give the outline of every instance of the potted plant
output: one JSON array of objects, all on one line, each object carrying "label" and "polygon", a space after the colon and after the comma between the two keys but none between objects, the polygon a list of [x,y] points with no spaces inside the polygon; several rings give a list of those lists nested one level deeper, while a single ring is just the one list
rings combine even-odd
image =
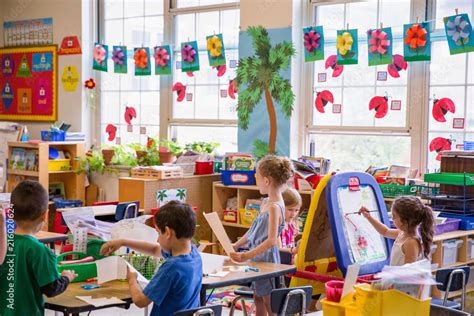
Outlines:
[{"label": "potted plant", "polygon": [[192,142],[194,143],[189,143],[185,145],[185,149],[189,151],[192,151],[198,153],[205,153],[212,154],[215,152],[216,148],[220,146],[220,144],[215,142]]},{"label": "potted plant", "polygon": [[135,151],[131,148],[128,146],[120,145],[118,146],[114,146],[113,149],[115,154],[114,155],[111,162],[114,165],[125,167],[133,167],[137,166],[137,162],[136,155]]},{"label": "potted plant", "polygon": [[105,165],[110,165],[115,154],[115,150],[113,147],[105,146],[101,150]]},{"label": "potted plant", "polygon": [[178,156],[182,153],[182,149],[178,143],[174,141],[165,139],[160,141],[159,156],[160,161],[162,164],[167,163],[171,163],[175,162]]},{"label": "potted plant", "polygon": [[148,151],[146,146],[138,143],[136,144],[131,144],[130,147],[135,150],[136,156],[137,161],[138,165],[142,166],[147,165]]}]

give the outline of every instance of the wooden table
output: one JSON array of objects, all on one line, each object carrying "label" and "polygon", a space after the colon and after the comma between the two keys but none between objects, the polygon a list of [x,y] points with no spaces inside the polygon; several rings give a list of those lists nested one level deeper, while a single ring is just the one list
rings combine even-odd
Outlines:
[{"label": "wooden table", "polygon": [[[45,308],[59,312],[61,312],[65,315],[79,315],[79,313],[88,312],[96,310],[114,307],[118,307],[128,309],[132,302],[131,296],[129,290],[128,282],[122,281],[112,281],[105,284],[102,284],[100,288],[89,290],[82,289],[80,286],[84,284],[96,284],[94,283],[83,283],[85,282],[72,283],[68,286],[67,290],[62,294],[56,297],[50,298],[45,297]],[[126,303],[96,307],[76,298],[76,296],[91,296],[94,298],[104,297],[106,298],[115,297],[124,301]]]},{"label": "wooden table", "polygon": [[[291,265],[286,265],[261,262],[252,262],[250,261],[244,264],[254,268],[258,268],[260,272],[231,272],[224,277],[203,277],[200,298],[202,307],[207,303],[206,290],[233,285],[238,285],[247,284],[259,280],[274,278],[276,279],[276,285],[279,285],[279,277],[284,275],[291,274],[296,272],[296,267]],[[221,270],[225,266],[235,266],[236,264],[228,262],[229,258],[224,256],[202,253],[203,274],[206,274]]]},{"label": "wooden table", "polygon": [[62,242],[67,240],[68,236],[64,234],[56,233],[52,232],[40,231],[34,236],[41,242],[47,244],[49,244],[51,249],[54,250],[55,248],[55,242],[60,241]]}]

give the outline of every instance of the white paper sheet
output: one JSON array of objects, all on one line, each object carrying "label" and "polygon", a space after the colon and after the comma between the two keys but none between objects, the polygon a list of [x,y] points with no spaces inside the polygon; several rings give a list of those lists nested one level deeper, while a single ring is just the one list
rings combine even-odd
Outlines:
[{"label": "white paper sheet", "polygon": [[231,255],[229,254],[234,251],[232,244],[227,234],[226,233],[221,221],[217,213],[215,212],[211,212],[213,213],[204,213],[204,217],[205,217],[209,225],[219,241],[227,255]]},{"label": "white paper sheet", "polygon": [[230,273],[229,271],[217,271],[219,272],[213,273],[208,274],[209,277],[224,277]]},{"label": "white paper sheet", "polygon": [[90,296],[76,296],[76,298],[96,307],[119,304],[124,304],[125,302],[115,297],[107,298],[93,298]]},{"label": "white paper sheet", "polygon": [[131,271],[138,274],[137,280],[142,287],[146,286],[149,282],[145,277],[138,272],[135,268],[122,258],[117,256],[111,256],[100,260],[96,261],[97,269],[97,276],[98,284],[102,284],[114,280],[121,280],[126,279],[127,275],[127,265]]},{"label": "white paper sheet", "polygon": [[345,280],[344,282],[343,291],[341,296],[341,300],[348,294],[353,291],[353,287],[356,283],[357,279],[360,269],[360,265],[356,263],[349,266],[348,267]]}]

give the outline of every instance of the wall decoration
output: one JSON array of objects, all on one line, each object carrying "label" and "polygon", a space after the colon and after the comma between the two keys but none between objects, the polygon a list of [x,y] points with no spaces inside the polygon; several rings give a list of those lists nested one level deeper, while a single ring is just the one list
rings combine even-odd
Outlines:
[{"label": "wall decoration", "polygon": [[387,81],[387,78],[388,76],[386,71],[378,71],[377,74],[377,81]]},{"label": "wall decoration", "polygon": [[373,66],[387,64],[392,64],[392,32],[390,27],[387,28],[383,28],[372,30],[367,31],[368,39],[368,54],[369,66]]},{"label": "wall decoration", "polygon": [[375,110],[375,118],[380,118],[378,119],[385,117],[388,112],[388,96],[375,96],[370,100],[369,105],[369,110]]},{"label": "wall decoration", "polygon": [[121,145],[121,137],[116,137],[115,140],[115,144],[117,145]]},{"label": "wall decoration", "polygon": [[193,98],[193,93],[187,93],[186,96],[186,101],[188,102],[192,102]]},{"label": "wall decoration", "polygon": [[135,76],[144,76],[151,75],[151,74],[150,52],[148,47],[142,47],[140,48],[136,48],[135,47],[134,52]]},{"label": "wall decoration", "polygon": [[404,60],[408,62],[421,61],[429,61],[431,58],[431,51],[430,30],[429,23],[425,22],[421,23],[405,24],[404,27]]},{"label": "wall decoration", "polygon": [[53,18],[42,18],[40,19],[36,19],[16,21],[6,21],[3,23],[4,41],[5,47],[31,46],[48,45],[53,44]]},{"label": "wall decoration", "polygon": [[117,127],[112,124],[108,124],[105,130],[108,136],[107,140],[109,141],[113,141],[116,137],[117,129]]},{"label": "wall decoration", "polygon": [[337,33],[336,43],[337,53],[337,65],[341,65],[358,64],[358,38],[357,29],[349,29],[347,30],[338,30]]},{"label": "wall decoration", "polygon": [[334,103],[334,99],[333,95],[330,91],[326,90],[324,90],[320,92],[316,92],[317,98],[316,96],[315,102],[315,106],[318,112],[323,113],[325,113],[324,108],[328,103]]},{"label": "wall decoration", "polygon": [[237,60],[230,60],[229,63],[229,67],[232,69],[237,67]]},{"label": "wall decoration", "polygon": [[312,27],[307,27],[303,29],[304,51],[305,62],[311,62],[319,60],[324,60],[324,32],[322,26],[316,26]]},{"label": "wall decoration", "polygon": [[474,51],[474,38],[472,30],[472,26],[470,21],[468,15],[463,13],[458,15],[458,14],[444,18],[445,28],[446,35],[451,55],[470,52]]},{"label": "wall decoration", "polygon": [[84,84],[85,88],[89,89],[90,90],[94,89],[96,85],[94,80],[95,79],[91,78],[87,80],[86,80]]},{"label": "wall decoration", "polygon": [[17,48],[10,48],[0,49],[1,70],[0,83],[1,93],[0,116],[0,120],[29,121],[56,121],[57,115],[57,45],[48,46]]},{"label": "wall decoration", "polygon": [[225,51],[222,34],[218,34],[216,35],[211,35],[206,37],[207,45],[207,50],[209,61],[210,66],[217,67],[215,66],[226,65]]},{"label": "wall decoration", "polygon": [[82,52],[80,44],[77,36],[67,36],[65,37],[64,37],[61,43],[61,45],[58,52],[58,55],[67,55],[82,54]]},{"label": "wall decoration", "polygon": [[129,133],[133,133],[133,125],[127,125],[127,132]]},{"label": "wall decoration", "polygon": [[320,83],[322,82],[326,82],[327,78],[327,74],[325,73],[318,73],[317,78],[318,78],[318,82]]},{"label": "wall decoration", "polygon": [[189,77],[193,78],[194,76],[193,72],[186,72],[186,75]]},{"label": "wall decoration", "polygon": [[225,89],[221,89],[220,92],[220,97],[223,98],[227,98],[228,94],[228,91]]},{"label": "wall decoration", "polygon": [[340,104],[333,104],[332,111],[333,114],[338,114],[342,113],[342,105]]},{"label": "wall decoration", "polygon": [[342,74],[344,67],[345,66],[339,65],[337,63],[337,55],[332,55],[328,57],[325,64],[325,69],[331,68],[333,70],[332,75],[334,78],[339,76]]},{"label": "wall decoration", "polygon": [[97,43],[94,45],[93,52],[93,69],[95,70],[107,72],[108,68],[107,67],[108,49],[108,45],[104,45]]},{"label": "wall decoration", "polygon": [[73,92],[76,90],[79,80],[79,76],[76,67],[73,65],[69,65],[71,66],[66,66],[64,67],[62,75],[61,80],[63,87],[63,89],[67,92]]},{"label": "wall decoration", "polygon": [[464,129],[464,127],[465,119],[463,118],[453,118],[453,129]]},{"label": "wall decoration", "polygon": [[192,41],[190,42],[185,42],[181,44],[182,69],[182,72],[190,72],[199,71],[200,67],[199,61],[198,46],[197,41]]},{"label": "wall decoration", "polygon": [[163,46],[158,46],[154,48],[155,70],[155,74],[158,75],[170,75],[172,72],[172,62],[171,55],[172,57],[170,45],[165,45]]},{"label": "wall decoration", "polygon": [[399,72],[403,70],[407,70],[408,64],[404,59],[404,57],[398,54],[394,54],[396,55],[393,55],[393,62],[387,66],[387,70],[390,76],[394,78],[399,78],[400,76]]},{"label": "wall decoration", "polygon": [[238,92],[238,89],[236,84],[235,82],[235,78],[229,81],[228,90],[228,94],[231,99],[236,99],[235,94],[239,93]]},{"label": "wall decoration", "polygon": [[402,101],[400,100],[392,100],[391,103],[391,107],[390,109],[394,111],[400,111],[402,106]]},{"label": "wall decoration", "polygon": [[134,107],[130,107],[126,106],[125,112],[124,115],[125,123],[126,121],[127,125],[131,125],[132,123],[131,124],[132,119],[136,118],[137,116],[136,111]]},{"label": "wall decoration", "polygon": [[142,126],[140,128],[140,134],[142,135],[146,135],[146,127]]},{"label": "wall decoration", "polygon": [[182,69],[182,62],[180,61],[176,61],[176,69]]},{"label": "wall decoration", "polygon": [[186,96],[186,86],[185,86],[180,82],[178,82],[174,84],[172,90],[174,92],[176,92],[177,96],[176,102],[182,102]]},{"label": "wall decoration", "polygon": [[125,46],[113,46],[112,57],[113,62],[114,66],[114,73],[127,73],[128,71],[127,58],[127,47]]},{"label": "wall decoration", "polygon": [[222,77],[226,72],[227,68],[225,64],[224,65],[216,66],[217,67],[212,67],[213,69],[217,69],[217,77]]},{"label": "wall decoration", "polygon": [[451,150],[451,146],[454,141],[455,143],[455,140],[442,137],[437,137],[433,139],[432,139],[430,143],[429,148],[430,152],[436,151],[437,155],[436,160],[440,161],[441,159],[440,152],[448,150]]},{"label": "wall decoration", "polygon": [[455,105],[453,101],[449,98],[444,98],[438,99],[434,98],[433,104],[432,115],[434,119],[438,122],[446,122],[446,120],[445,116],[448,112],[455,113]]}]

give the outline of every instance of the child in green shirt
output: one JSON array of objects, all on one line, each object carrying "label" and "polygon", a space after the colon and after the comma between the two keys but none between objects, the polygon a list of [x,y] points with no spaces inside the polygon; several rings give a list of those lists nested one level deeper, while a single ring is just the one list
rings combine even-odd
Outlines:
[{"label": "child in green shirt", "polygon": [[35,181],[24,181],[17,185],[13,191],[11,197],[12,206],[10,210],[17,227],[14,236],[7,240],[7,252],[6,259],[0,267],[0,315],[6,316],[15,315],[26,315],[31,316],[44,315],[44,303],[43,294],[49,297],[58,295],[65,291],[68,285],[77,275],[72,271],[63,271],[60,275],[57,269],[57,258],[51,250],[37,240],[34,236],[43,226],[47,215],[48,203],[48,194],[41,184]]}]

